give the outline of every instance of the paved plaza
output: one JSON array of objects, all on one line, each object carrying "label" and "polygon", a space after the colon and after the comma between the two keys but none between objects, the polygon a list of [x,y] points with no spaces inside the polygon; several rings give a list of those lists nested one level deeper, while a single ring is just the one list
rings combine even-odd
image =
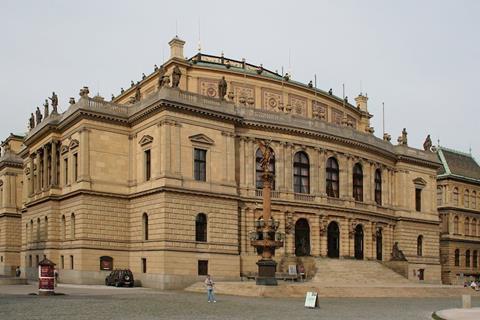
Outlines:
[{"label": "paved plaza", "polygon": [[[27,295],[36,291],[34,285],[18,285],[14,286],[0,286],[0,319],[30,320],[43,319],[188,319],[289,319],[372,319],[431,319],[432,311],[461,307],[461,297],[453,298],[326,298],[320,298],[320,309],[304,309],[302,298],[260,298],[217,295],[218,303],[207,303],[205,294],[176,291],[164,291],[142,288],[119,288],[100,286],[87,286],[61,285],[57,291],[66,294],[61,296],[43,297]],[[472,307],[480,307],[480,297],[472,297]]]}]

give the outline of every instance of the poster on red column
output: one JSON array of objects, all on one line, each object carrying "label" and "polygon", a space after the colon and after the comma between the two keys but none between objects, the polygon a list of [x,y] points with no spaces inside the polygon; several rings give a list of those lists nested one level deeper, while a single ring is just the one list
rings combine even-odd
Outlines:
[{"label": "poster on red column", "polygon": [[47,265],[43,265],[41,266],[40,267],[40,276],[41,278],[46,277],[54,277],[54,268],[51,266]]}]

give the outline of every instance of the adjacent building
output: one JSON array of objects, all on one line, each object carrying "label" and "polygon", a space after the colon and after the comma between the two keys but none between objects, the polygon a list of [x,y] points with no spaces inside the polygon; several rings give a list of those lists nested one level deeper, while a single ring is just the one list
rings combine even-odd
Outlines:
[{"label": "adjacent building", "polygon": [[8,169],[18,175],[16,207],[3,196],[3,206],[18,220],[17,233],[22,238],[12,245],[23,270],[30,279],[36,277],[36,264],[44,255],[57,264],[62,281],[77,283],[102,283],[111,268],[130,268],[145,287],[176,288],[189,284],[208,272],[215,274],[216,279],[238,280],[241,275],[256,271],[257,254],[249,242],[249,235],[262,215],[259,140],[272,140],[271,170],[276,174],[272,194],[272,214],[280,223],[280,230],[286,233],[285,246],[276,252],[275,259],[280,262],[291,257],[321,257],[377,260],[389,263],[393,247],[402,251],[406,259],[390,265],[410,279],[439,283],[441,278],[439,255],[439,221],[436,203],[436,176],[440,163],[435,153],[408,147],[406,129],[394,145],[387,134],[382,140],[373,135],[366,95],[360,94],[353,104],[329,91],[325,91],[294,81],[289,77],[242,61],[199,53],[189,59],[184,58],[182,40],[175,38],[170,42],[171,56],[167,62],[108,102],[99,96],[91,98],[87,88],[80,89],[80,100],[70,99],[70,105],[64,113],[52,112],[31,120],[31,127],[20,150],[15,149],[15,165]]},{"label": "adjacent building", "polygon": [[437,205],[441,223],[440,240],[440,256],[442,263],[442,282],[449,284],[462,284],[468,280],[478,279],[480,275],[479,260],[480,256],[480,167],[472,155],[441,147],[437,153],[442,165],[437,178]]}]

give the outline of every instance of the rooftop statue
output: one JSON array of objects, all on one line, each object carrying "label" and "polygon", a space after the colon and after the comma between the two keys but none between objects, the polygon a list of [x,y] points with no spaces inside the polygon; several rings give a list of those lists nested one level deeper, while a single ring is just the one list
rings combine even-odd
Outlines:
[{"label": "rooftop statue", "polygon": [[37,107],[36,112],[36,123],[37,125],[41,123],[42,119],[42,115],[40,110],[39,107]]},{"label": "rooftop statue", "polygon": [[423,144],[423,147],[425,151],[431,151],[432,146],[432,142],[430,136],[431,135],[427,135],[427,136]]},{"label": "rooftop statue", "polygon": [[402,133],[402,134],[397,140],[400,145],[408,145],[407,133],[406,128],[403,128]]},{"label": "rooftop statue", "polygon": [[218,93],[221,100],[223,100],[224,99],[226,94],[227,94],[227,83],[224,76],[221,77],[223,78],[219,81],[218,88]]},{"label": "rooftop statue", "polygon": [[57,113],[58,113],[57,109],[58,105],[58,96],[54,93],[56,92],[52,92],[52,97],[48,99],[52,100],[51,101],[52,107],[52,113],[56,114]]},{"label": "rooftop statue", "polygon": [[165,75],[165,69],[162,64],[159,69],[158,67],[158,87],[160,88],[166,85],[167,83],[166,79],[168,78]]},{"label": "rooftop statue", "polygon": [[135,92],[135,101],[140,101],[141,96],[140,87],[141,86],[137,86]]},{"label": "rooftop statue", "polygon": [[70,106],[71,105],[75,104],[75,98],[74,97],[70,97],[69,102]]},{"label": "rooftop statue", "polygon": [[79,96],[80,95],[82,97],[88,97],[89,92],[89,88],[86,86],[85,86],[81,89],[80,90]]},{"label": "rooftop statue", "polygon": [[124,89],[122,86],[120,91],[122,95],[123,94],[125,90]]},{"label": "rooftop statue", "polygon": [[177,88],[179,85],[182,73],[181,72],[178,66],[175,66],[172,73],[172,86],[173,88]]},{"label": "rooftop statue", "polygon": [[44,108],[44,116],[46,119],[49,115],[49,104],[48,99],[45,99],[45,103],[43,104]]},{"label": "rooftop statue", "polygon": [[131,80],[131,86],[132,88],[135,84],[133,80]]},{"label": "rooftop statue", "polygon": [[313,88],[313,82],[310,80],[308,84],[309,89],[310,88]]},{"label": "rooftop statue", "polygon": [[333,91],[331,87],[328,92],[329,95],[333,95]]},{"label": "rooftop statue", "polygon": [[142,80],[146,78],[146,77],[145,73],[142,73]]},{"label": "rooftop statue", "polygon": [[158,69],[158,67],[155,63],[154,67],[154,71],[155,73]]},{"label": "rooftop statue", "polygon": [[31,113],[31,116],[29,120],[29,128],[32,129],[35,127],[35,118],[33,113]]}]

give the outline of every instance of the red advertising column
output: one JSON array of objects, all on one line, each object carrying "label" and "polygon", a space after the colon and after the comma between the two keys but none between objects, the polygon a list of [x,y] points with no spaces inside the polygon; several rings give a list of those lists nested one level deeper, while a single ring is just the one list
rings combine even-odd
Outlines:
[{"label": "red advertising column", "polygon": [[55,264],[51,261],[45,258],[38,264],[39,278],[39,295],[54,295],[55,276],[54,275]]}]

